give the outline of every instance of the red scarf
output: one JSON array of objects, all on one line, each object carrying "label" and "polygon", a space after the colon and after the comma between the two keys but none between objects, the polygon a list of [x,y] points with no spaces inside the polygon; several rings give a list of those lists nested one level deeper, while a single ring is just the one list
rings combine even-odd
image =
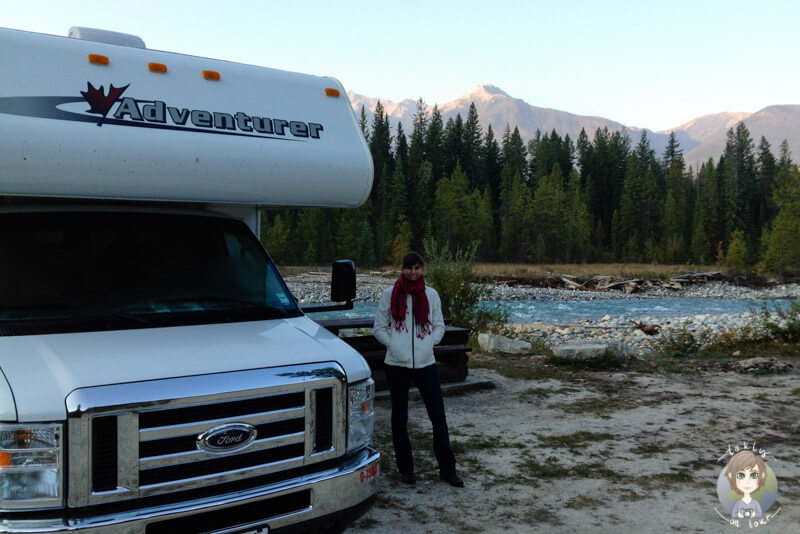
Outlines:
[{"label": "red scarf", "polygon": [[431,333],[431,324],[429,318],[429,304],[425,289],[425,281],[423,275],[416,281],[410,281],[401,276],[395,283],[392,291],[390,307],[395,330],[399,332],[407,331],[405,324],[405,319],[407,311],[406,298],[408,294],[412,295],[413,314],[415,322],[418,327],[417,336],[421,339]]}]

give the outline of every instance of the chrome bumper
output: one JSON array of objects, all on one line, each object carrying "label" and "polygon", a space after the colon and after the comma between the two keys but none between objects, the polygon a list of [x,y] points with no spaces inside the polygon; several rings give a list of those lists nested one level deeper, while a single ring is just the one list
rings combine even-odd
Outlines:
[{"label": "chrome bumper", "polygon": [[0,532],[22,533],[45,532],[83,532],[95,534],[144,534],[148,526],[165,521],[223,510],[304,491],[310,491],[309,507],[281,515],[238,524],[233,516],[230,525],[215,532],[239,532],[267,527],[271,530],[287,527],[299,523],[305,523],[336,514],[340,511],[353,508],[375,496],[378,490],[378,474],[380,453],[368,447],[356,456],[348,459],[335,468],[264,487],[259,487],[233,493],[158,507],[145,508],[116,514],[100,515],[76,519],[15,519],[7,514],[0,519]]}]

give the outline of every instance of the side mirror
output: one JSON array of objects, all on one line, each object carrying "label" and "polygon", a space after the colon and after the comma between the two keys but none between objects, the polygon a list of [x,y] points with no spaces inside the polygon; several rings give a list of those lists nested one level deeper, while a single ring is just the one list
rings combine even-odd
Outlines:
[{"label": "side mirror", "polygon": [[337,260],[332,265],[331,292],[331,301],[336,302],[353,301],[356,297],[356,278],[355,265],[352,260]]},{"label": "side mirror", "polygon": [[352,260],[337,260],[332,265],[331,290],[331,301],[343,304],[324,305],[318,306],[302,306],[302,311],[306,313],[348,310],[353,309],[353,302],[356,297],[356,276],[355,265]]}]

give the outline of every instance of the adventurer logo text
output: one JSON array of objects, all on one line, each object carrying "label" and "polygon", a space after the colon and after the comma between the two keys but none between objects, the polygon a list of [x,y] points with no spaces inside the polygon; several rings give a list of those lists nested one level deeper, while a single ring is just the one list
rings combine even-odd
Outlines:
[{"label": "adventurer logo text", "polygon": [[[0,113],[22,116],[81,122],[93,122],[100,126],[107,125],[136,127],[189,132],[228,135],[288,141],[320,140],[324,127],[321,123],[253,115],[241,111],[227,112],[183,107],[160,100],[136,98],[130,95],[130,84],[118,87],[110,84],[107,94],[103,85],[97,87],[87,81],[87,89],[80,92],[81,97],[34,96],[26,97],[0,97]],[[88,109],[74,108],[81,102],[90,104]]]}]

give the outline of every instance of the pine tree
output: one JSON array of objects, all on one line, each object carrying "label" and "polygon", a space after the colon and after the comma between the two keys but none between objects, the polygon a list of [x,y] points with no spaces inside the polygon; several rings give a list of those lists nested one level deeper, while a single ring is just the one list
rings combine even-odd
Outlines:
[{"label": "pine tree", "polygon": [[408,169],[409,151],[408,140],[403,129],[402,123],[398,122],[395,139],[396,144],[394,153],[395,167],[400,166],[404,169]]},{"label": "pine tree", "polygon": [[477,241],[479,245],[477,251],[478,259],[485,260],[492,259],[497,255],[496,248],[497,242],[494,221],[494,211],[492,207],[491,195],[487,188],[483,192],[476,190],[472,192],[469,200],[471,218],[470,231],[473,241]]},{"label": "pine tree", "polygon": [[[386,201],[389,195],[391,176],[394,166],[392,154],[392,140],[388,116],[385,113],[382,104],[378,101],[375,108],[369,146],[372,155],[374,168],[374,175],[372,195],[373,200],[370,221],[376,229],[386,228],[383,220],[383,216],[387,207]],[[379,254],[382,249],[378,248]]]},{"label": "pine tree", "polygon": [[[627,161],[630,154],[630,141],[626,134],[619,132],[610,133],[608,129],[604,128],[596,131],[587,163],[586,176],[592,176],[592,186],[587,190],[591,196],[588,204],[594,220],[598,221],[602,230],[599,246],[606,246],[610,243],[611,223],[613,213],[619,206],[626,177]],[[585,171],[581,168],[582,176]]]},{"label": "pine tree", "polygon": [[482,172],[481,150],[482,144],[482,131],[475,105],[473,101],[470,106],[466,120],[463,127],[462,148],[462,167],[468,179],[469,183],[471,189],[483,189],[486,184],[485,178]]},{"label": "pine tree", "polygon": [[682,158],[682,150],[674,132],[670,132],[668,142],[663,155],[662,160],[663,168],[667,171],[671,168],[673,161],[678,158]]},{"label": "pine tree", "polygon": [[384,167],[391,172],[393,165],[391,149],[392,143],[389,120],[380,101],[378,101],[375,108],[369,144],[376,173],[376,182],[379,181],[379,177],[376,172],[382,171]]},{"label": "pine tree", "polygon": [[448,119],[444,130],[443,141],[443,171],[445,176],[449,176],[453,174],[457,165],[462,162],[464,154],[463,140],[464,126],[463,120],[460,114],[457,114],[455,119]]},{"label": "pine tree", "polygon": [[511,132],[508,124],[503,137],[502,146],[502,161],[504,166],[508,166],[512,175],[519,174],[522,179],[526,181],[527,175],[527,150],[517,127]]},{"label": "pine tree", "polygon": [[728,186],[729,202],[735,203],[737,210],[738,224],[728,224],[729,235],[736,229],[743,229],[748,250],[755,250],[760,233],[757,228],[758,210],[762,202],[760,189],[757,182],[755,150],[749,131],[743,122],[739,122],[735,129],[729,130],[724,154],[726,162],[726,182]]},{"label": "pine tree", "polygon": [[531,181],[531,185],[535,187],[541,179],[551,173],[553,166],[557,163],[562,171],[562,187],[566,187],[573,164],[574,148],[568,136],[563,140],[554,129],[549,135],[542,136],[537,129],[536,136],[528,143],[528,153],[530,157],[529,171],[528,175]]},{"label": "pine tree", "polygon": [[365,139],[368,143],[370,138],[369,129],[367,117],[364,105],[362,104],[360,111],[359,125],[363,135]]},{"label": "pine tree", "polygon": [[409,190],[411,198],[417,196],[413,185],[416,183],[418,171],[420,166],[425,159],[425,137],[428,120],[428,115],[427,108],[421,97],[417,102],[417,106],[416,111],[413,117],[413,129],[409,145],[407,166],[406,167],[409,180]]},{"label": "pine tree", "polygon": [[482,153],[483,171],[490,193],[491,203],[493,211],[497,211],[499,204],[501,177],[502,168],[500,146],[495,138],[491,125],[489,125],[483,142]]},{"label": "pine tree", "polygon": [[764,264],[769,271],[789,275],[797,275],[800,271],[800,172],[797,167],[793,165],[784,183],[776,190],[774,198],[779,210],[770,230],[766,231],[764,241],[765,245]]},{"label": "pine tree", "polygon": [[442,118],[437,106],[435,105],[431,113],[430,120],[425,132],[425,150],[426,158],[431,164],[432,179],[434,183],[444,176],[444,131]]},{"label": "pine tree", "polygon": [[674,263],[684,261],[687,256],[691,232],[691,218],[692,214],[689,208],[689,180],[684,171],[683,158],[672,158],[667,177],[667,196],[663,211],[663,224],[662,245],[666,262]]},{"label": "pine tree", "polygon": [[772,221],[777,213],[777,206],[774,201],[774,193],[778,171],[777,162],[770,150],[770,145],[763,135],[759,143],[757,165],[757,180],[760,192],[760,204],[757,209],[757,225],[759,229],[764,228],[768,223]]},{"label": "pine tree", "polygon": [[272,219],[271,224],[266,224],[266,229],[263,218],[261,231],[262,239],[265,246],[274,260],[279,263],[287,262],[290,258],[291,247],[290,244],[290,226],[285,222],[285,217],[280,214],[276,214]]},{"label": "pine tree", "polygon": [[433,176],[432,166],[430,162],[426,160],[420,166],[414,186],[415,194],[409,197],[409,205],[408,216],[412,231],[412,250],[422,250],[423,241],[426,227],[430,221],[433,208],[435,186]]},{"label": "pine tree", "polygon": [[749,255],[746,243],[745,234],[743,230],[736,230],[731,234],[730,241],[727,252],[725,255],[725,263],[731,272],[740,274],[748,271],[748,259]]},{"label": "pine tree", "polygon": [[297,225],[294,233],[296,237],[294,241],[296,251],[301,253],[302,264],[310,265],[329,262],[334,256],[330,246],[330,230],[325,209],[317,208],[298,210]]},{"label": "pine tree", "polygon": [[474,214],[469,205],[469,190],[467,177],[458,163],[451,177],[440,180],[436,188],[433,218],[436,242],[449,245],[454,250],[467,248],[474,240]]},{"label": "pine tree", "polygon": [[340,210],[336,232],[334,238],[336,246],[336,257],[351,259],[355,261],[357,265],[372,266],[376,264],[373,246],[374,238],[369,221],[371,209],[369,201],[359,208]]},{"label": "pine tree", "polygon": [[390,197],[388,201],[387,219],[391,222],[394,235],[396,233],[401,223],[406,220],[409,209],[409,201],[406,184],[406,179],[403,168],[399,159],[398,160],[391,181]]},{"label": "pine tree", "polygon": [[713,250],[708,231],[707,213],[704,203],[699,200],[695,205],[692,220],[693,224],[692,228],[691,245],[691,256],[694,262],[702,265],[710,263],[713,258]]},{"label": "pine tree", "polygon": [[[655,173],[658,167],[654,154],[644,133],[628,161],[619,207],[620,233],[617,237],[617,242],[624,248],[623,259],[630,261],[639,261],[645,257],[646,245],[647,241],[660,242],[661,213],[663,206]],[[658,258],[652,257],[646,259],[653,260]]]},{"label": "pine tree", "polygon": [[[501,228],[501,240],[500,244],[501,256],[508,261],[523,262],[530,260],[531,248],[535,242],[532,235],[533,212],[531,208],[532,200],[532,193],[520,174],[516,173],[509,188],[507,203],[508,216],[503,220]],[[504,167],[503,174],[507,175],[512,170],[508,164]]]},{"label": "pine tree", "polygon": [[[567,218],[565,197],[562,185],[563,179],[559,164],[555,163],[550,174],[542,177],[533,195],[532,206],[532,212],[533,232],[541,238],[545,246],[545,250],[549,252],[546,261],[556,261],[563,260],[568,247],[564,234],[567,224]],[[537,260],[542,261],[543,257]]]},{"label": "pine tree", "polygon": [[785,139],[781,142],[780,149],[779,160],[778,165],[780,169],[791,170],[793,163],[791,157],[791,153],[789,149],[788,141]]},{"label": "pine tree", "polygon": [[585,203],[580,184],[580,174],[573,168],[570,173],[567,191],[566,231],[567,251],[565,260],[574,263],[580,263],[588,261],[590,254],[590,244],[592,225],[588,209]]},{"label": "pine tree", "polygon": [[594,159],[593,148],[594,148],[584,129],[582,128],[576,144],[577,152],[577,160],[581,181],[581,188],[586,189],[586,182],[594,166],[593,159]]}]

